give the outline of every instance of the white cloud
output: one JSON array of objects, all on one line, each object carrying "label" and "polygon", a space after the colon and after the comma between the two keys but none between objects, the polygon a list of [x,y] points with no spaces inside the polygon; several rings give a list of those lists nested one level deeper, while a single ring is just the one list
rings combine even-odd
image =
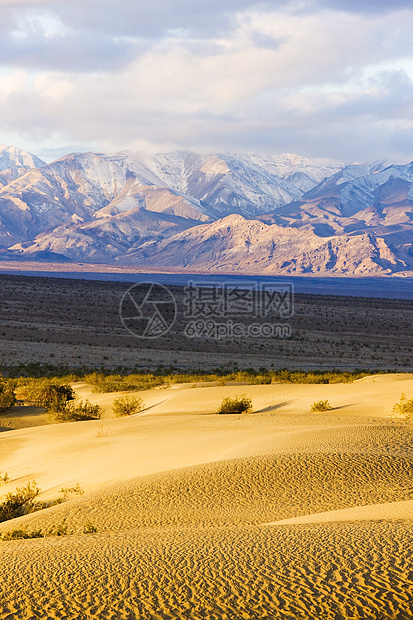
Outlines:
[{"label": "white cloud", "polygon": [[[15,137],[19,145],[52,150],[62,144],[88,144],[94,148],[185,147],[213,150],[247,150],[286,151],[345,159],[388,157],[413,158],[413,148],[402,134],[402,128],[410,133],[413,116],[413,48],[411,36],[413,10],[403,8],[404,2],[378,13],[343,11],[338,1],[327,6],[291,5],[280,10],[269,10],[247,2],[224,2],[208,5],[208,11],[220,5],[219,20],[202,22],[203,11],[197,4],[188,15],[188,0],[180,0],[174,7],[174,19],[168,21],[173,4],[159,1],[144,10],[141,3],[124,0],[119,5],[112,2],[50,2],[44,1],[36,13],[34,3],[0,3],[6,15],[0,26],[11,44],[0,53],[0,129]],[[141,18],[135,29],[125,19],[121,6],[129,18]],[[155,9],[164,9],[155,28]]]}]

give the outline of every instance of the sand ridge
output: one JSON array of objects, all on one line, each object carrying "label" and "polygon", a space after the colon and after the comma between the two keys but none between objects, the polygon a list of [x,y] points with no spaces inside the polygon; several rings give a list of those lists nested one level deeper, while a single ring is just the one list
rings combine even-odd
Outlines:
[{"label": "sand ridge", "polygon": [[330,511],[286,519],[263,525],[288,525],[318,523],[340,522],[351,521],[368,521],[394,519],[401,520],[413,520],[413,500],[388,502]]}]

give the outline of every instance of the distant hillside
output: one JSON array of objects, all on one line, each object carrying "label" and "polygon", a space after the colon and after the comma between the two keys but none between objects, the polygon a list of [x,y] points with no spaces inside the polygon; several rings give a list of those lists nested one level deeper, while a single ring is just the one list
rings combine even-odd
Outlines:
[{"label": "distant hillside", "polygon": [[154,155],[127,151],[118,153],[74,153],[48,164],[14,147],[0,147],[0,247],[2,255],[19,259],[35,258],[90,262],[182,267],[256,273],[349,275],[413,275],[413,164],[393,165],[382,162],[348,165],[326,160],[314,161],[295,155],[210,154],[204,155],[188,152],[173,152]]}]

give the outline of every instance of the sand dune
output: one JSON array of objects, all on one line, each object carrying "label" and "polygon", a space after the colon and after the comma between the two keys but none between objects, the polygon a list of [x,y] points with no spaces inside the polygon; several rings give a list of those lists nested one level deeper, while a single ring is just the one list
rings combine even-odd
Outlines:
[{"label": "sand dune", "polygon": [[[211,413],[215,412],[225,396],[233,396],[247,393],[252,398],[255,412],[269,412],[274,411],[295,414],[307,414],[313,402],[320,399],[328,399],[336,410],[346,408],[346,413],[358,416],[387,417],[395,401],[399,399],[401,393],[413,394],[413,374],[398,374],[391,375],[377,375],[364,378],[351,384],[312,385],[298,384],[244,385],[209,386],[205,384],[196,390],[189,385],[173,385],[168,389],[159,388],[139,393],[146,405],[145,415],[159,414],[170,415],[182,414]],[[104,407],[107,417],[112,417],[111,408],[114,399],[119,397],[119,393],[93,394],[91,386],[85,384],[74,384],[80,399],[87,399]]]},{"label": "sand dune", "polygon": [[[1,495],[36,478],[45,500],[55,498],[61,487],[79,484],[86,492],[61,504],[0,524],[2,533],[21,527],[46,531],[59,524],[67,524],[68,536],[0,543],[0,618],[134,619],[305,619],[357,619],[412,618],[413,580],[410,563],[413,538],[413,425],[390,417],[391,408],[402,392],[413,396],[413,375],[377,376],[350,385],[316,385],[221,386],[192,388],[188,385],[140,393],[147,406],[145,414],[126,419],[112,418],[111,403],[118,394],[92,394],[89,385],[76,385],[78,396],[106,406],[105,420],[24,428],[0,433],[0,471],[8,471],[13,481],[0,487]],[[225,395],[251,394],[255,413],[247,415],[219,416],[212,413]],[[312,401],[328,398],[335,409],[322,415],[308,412]],[[97,534],[83,534],[87,522],[97,527]]]},{"label": "sand dune", "polygon": [[413,520],[413,500],[393,502],[382,503],[330,511],[281,520],[263,525],[293,525],[317,523],[322,523],[352,521],[368,521],[394,519],[401,520]]}]

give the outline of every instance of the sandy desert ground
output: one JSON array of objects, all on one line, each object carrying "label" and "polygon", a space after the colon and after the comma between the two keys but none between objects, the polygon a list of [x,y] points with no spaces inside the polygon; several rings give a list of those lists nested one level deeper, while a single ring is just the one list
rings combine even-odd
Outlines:
[{"label": "sandy desert ground", "polygon": [[[75,384],[78,395],[105,406],[103,420],[51,425],[40,411],[18,412],[2,428],[16,428],[0,433],[0,472],[8,472],[12,481],[0,487],[1,496],[35,479],[45,500],[57,498],[60,488],[78,485],[86,492],[59,505],[0,524],[2,533],[21,527],[47,530],[62,523],[68,527],[66,536],[0,542],[0,620],[45,618],[130,620],[135,619],[247,620],[258,619],[412,619],[413,571],[411,559],[413,543],[413,424],[389,415],[401,392],[413,398],[413,374],[368,377],[353,384],[317,385],[198,386],[183,385],[141,392],[147,409],[131,418],[113,418],[111,403],[118,394],[92,394],[89,385]],[[219,416],[214,413],[224,396],[246,393],[254,399],[252,414]],[[312,401],[328,398],[334,409],[326,413],[309,413]],[[87,522],[97,528],[97,533],[82,533]]]},{"label": "sandy desert ground", "polygon": [[[291,325],[291,338],[242,336],[217,339],[205,336],[189,339],[184,334],[188,319],[185,315],[185,297],[183,287],[170,287],[177,302],[178,314],[172,329],[162,337],[153,340],[139,339],[125,329],[120,320],[119,310],[121,299],[131,284],[120,282],[108,282],[0,275],[1,296],[0,366],[5,370],[34,362],[73,369],[88,369],[153,370],[161,365],[178,370],[253,368],[306,370],[359,369],[413,372],[413,300],[342,297],[335,295],[294,295],[294,314],[287,320],[274,315],[257,321]],[[256,323],[256,318],[241,316],[241,325]]]}]

